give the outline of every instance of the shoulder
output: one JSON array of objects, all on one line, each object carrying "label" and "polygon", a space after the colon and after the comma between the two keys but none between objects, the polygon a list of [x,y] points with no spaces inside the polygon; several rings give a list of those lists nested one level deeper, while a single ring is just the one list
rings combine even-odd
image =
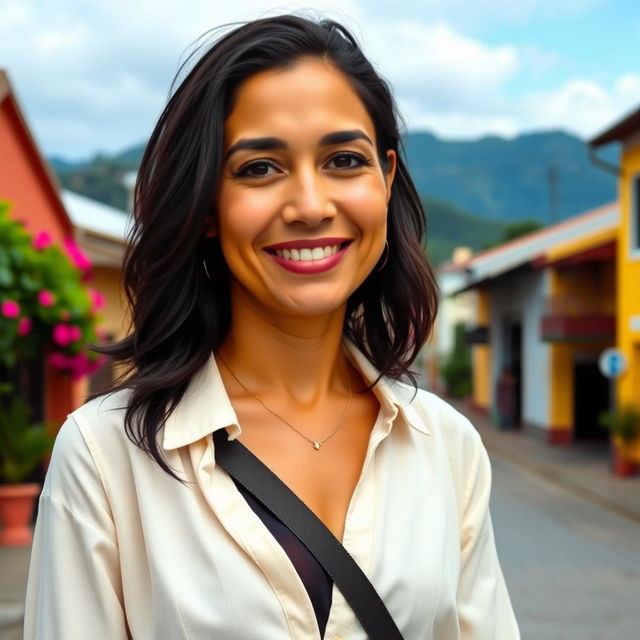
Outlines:
[{"label": "shoulder", "polygon": [[[421,438],[421,447],[432,463],[438,460],[448,468],[456,483],[459,496],[467,494],[481,462],[487,459],[486,451],[480,435],[469,419],[450,404],[434,393],[423,389],[416,389],[411,385],[394,381],[394,393],[404,407],[410,427],[427,436]],[[483,471],[488,471],[485,464]]]},{"label": "shoulder", "polygon": [[417,389],[411,385],[401,382],[387,380],[397,398],[407,409],[409,415],[414,415],[419,422],[431,435],[449,442],[467,442],[473,445],[481,442],[480,435],[468,418],[449,403],[436,394],[424,389]]},{"label": "shoulder", "polygon": [[480,435],[469,419],[449,403],[434,393],[421,389],[416,391],[414,387],[403,383],[394,383],[398,386],[397,397],[403,399],[411,409],[415,418],[429,436],[421,438],[423,450],[433,468],[437,468],[440,462],[447,471],[453,483],[461,517],[471,502],[483,506],[488,502],[491,483],[491,467],[487,452]]},{"label": "shoulder", "polygon": [[69,414],[57,434],[47,475],[44,491],[64,500],[64,493],[72,488],[100,481],[101,471],[104,456],[102,452],[109,451],[112,456],[117,454],[126,444],[127,437],[124,431],[124,417],[128,392],[119,392],[98,397],[88,402]]}]

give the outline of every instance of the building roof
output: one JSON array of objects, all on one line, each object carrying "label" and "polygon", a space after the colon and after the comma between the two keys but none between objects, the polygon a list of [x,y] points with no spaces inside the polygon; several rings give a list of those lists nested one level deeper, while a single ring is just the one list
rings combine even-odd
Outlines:
[{"label": "building roof", "polygon": [[597,147],[617,141],[622,141],[632,135],[640,131],[640,106],[636,110],[626,116],[591,140],[588,144],[592,147]]},{"label": "building roof", "polygon": [[[524,235],[493,248],[480,252],[458,267],[465,275],[465,282],[455,293],[459,293],[501,276],[512,270],[534,264],[549,251],[561,245],[617,228],[619,224],[619,203],[614,202],[586,212],[554,225]],[[451,272],[452,266],[447,264],[447,270]]]},{"label": "building roof", "polygon": [[75,227],[114,240],[125,243],[131,217],[126,212],[68,190],[62,190],[62,199],[68,213]]},{"label": "building roof", "polygon": [[34,174],[42,186],[63,232],[69,235],[72,231],[72,224],[60,198],[60,189],[57,177],[40,151],[21,109],[10,82],[9,77],[5,70],[0,67],[0,106],[6,108],[12,127],[17,133],[28,158]]},{"label": "building roof", "polygon": [[62,196],[66,208],[74,224],[76,240],[82,248],[89,256],[95,266],[107,267],[111,269],[120,269],[131,221],[130,217],[126,212],[64,189]]}]

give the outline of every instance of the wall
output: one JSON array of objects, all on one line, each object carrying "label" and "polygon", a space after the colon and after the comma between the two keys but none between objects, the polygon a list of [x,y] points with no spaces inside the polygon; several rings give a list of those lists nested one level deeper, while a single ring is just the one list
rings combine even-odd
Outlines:
[{"label": "wall", "polygon": [[544,306],[547,295],[547,277],[544,271],[537,271],[512,272],[508,278],[491,286],[490,303],[490,315],[492,319],[490,331],[491,365],[491,404],[495,404],[495,391],[498,378],[506,361],[504,334],[507,324],[512,320],[519,320],[522,328],[522,420],[530,426],[545,428],[549,422],[549,397],[548,378],[550,351],[549,346],[540,340],[540,319],[544,311]]},{"label": "wall", "polygon": [[[491,407],[492,392],[491,359],[491,348],[490,344],[475,344],[472,349],[473,383],[473,401],[476,407],[487,410]],[[490,321],[490,294],[488,290],[484,289],[477,290],[477,325],[482,326],[489,327]]]},{"label": "wall", "polygon": [[10,98],[6,98],[0,105],[0,191],[0,199],[10,201],[12,205],[10,215],[13,219],[21,221],[32,232],[44,230],[51,234],[56,242],[60,242],[64,237],[72,235],[72,228],[56,194],[49,183],[47,174],[22,127],[21,121],[14,108]]},{"label": "wall", "polygon": [[[550,297],[557,308],[554,312],[563,315],[568,315],[604,313],[614,315],[616,297],[615,262],[603,262],[587,263],[561,269],[551,268],[548,272]],[[572,441],[575,423],[574,408],[574,400],[576,392],[574,380],[574,364],[577,360],[588,361],[595,361],[605,348],[612,346],[612,339],[589,341],[566,341],[550,343],[550,365],[549,369],[550,389],[550,440],[556,443],[567,444]]]},{"label": "wall", "polygon": [[[633,405],[636,409],[640,409],[640,329],[638,325],[640,321],[640,251],[631,251],[631,223],[632,207],[637,206],[632,195],[632,179],[640,173],[640,135],[636,135],[634,139],[627,142],[623,147],[622,160],[623,171],[620,180],[620,197],[622,212],[622,221],[619,239],[618,264],[618,296],[617,345],[624,353],[629,365],[626,373],[618,379],[616,393],[618,406]],[[640,463],[640,440],[631,452],[631,458]]]},{"label": "wall", "polygon": [[623,172],[620,182],[620,196],[622,211],[622,221],[619,240],[618,263],[618,283],[619,299],[617,328],[618,332],[617,346],[624,351],[630,366],[627,373],[619,378],[617,388],[617,399],[619,404],[633,404],[640,409],[640,388],[638,387],[640,375],[635,369],[639,364],[636,354],[640,344],[640,330],[632,328],[631,320],[634,316],[639,319],[635,322],[640,322],[640,252],[631,253],[631,215],[633,200],[631,192],[632,180],[634,176],[640,174],[640,141],[636,138],[635,144],[626,144],[623,150],[622,159]]}]

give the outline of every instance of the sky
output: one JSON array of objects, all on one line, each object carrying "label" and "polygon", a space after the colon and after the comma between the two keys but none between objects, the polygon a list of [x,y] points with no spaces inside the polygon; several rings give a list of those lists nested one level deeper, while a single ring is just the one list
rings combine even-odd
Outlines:
[{"label": "sky", "polygon": [[5,68],[36,139],[44,153],[72,160],[86,159],[97,153],[115,153],[147,139],[167,99],[170,85],[179,66],[202,35],[218,25],[294,11],[330,17],[343,23],[355,34],[368,57],[391,84],[409,130],[429,131],[445,139],[475,139],[487,135],[513,136],[536,131],[561,129],[589,139],[640,105],[640,1],[631,0],[341,0],[333,2],[282,3],[263,0],[191,0],[187,2],[175,0],[0,0],[0,68]]}]

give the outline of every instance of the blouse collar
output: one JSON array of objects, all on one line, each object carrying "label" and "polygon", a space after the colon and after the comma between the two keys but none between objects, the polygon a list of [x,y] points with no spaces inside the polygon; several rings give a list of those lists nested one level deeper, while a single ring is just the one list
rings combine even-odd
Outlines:
[{"label": "blouse collar", "polygon": [[[229,428],[230,439],[235,439],[240,435],[241,429],[236,415],[223,383],[215,358],[212,354],[206,363],[191,381],[184,395],[165,423],[163,441],[163,449],[170,450],[188,445],[209,435],[213,432],[223,428]],[[416,412],[411,402],[416,391],[411,386],[383,377],[377,383],[372,390],[381,404],[384,415],[393,423],[399,413],[408,425],[426,435],[430,434],[428,427]],[[347,355],[369,385],[378,377],[378,372],[351,340],[344,338]]]}]

